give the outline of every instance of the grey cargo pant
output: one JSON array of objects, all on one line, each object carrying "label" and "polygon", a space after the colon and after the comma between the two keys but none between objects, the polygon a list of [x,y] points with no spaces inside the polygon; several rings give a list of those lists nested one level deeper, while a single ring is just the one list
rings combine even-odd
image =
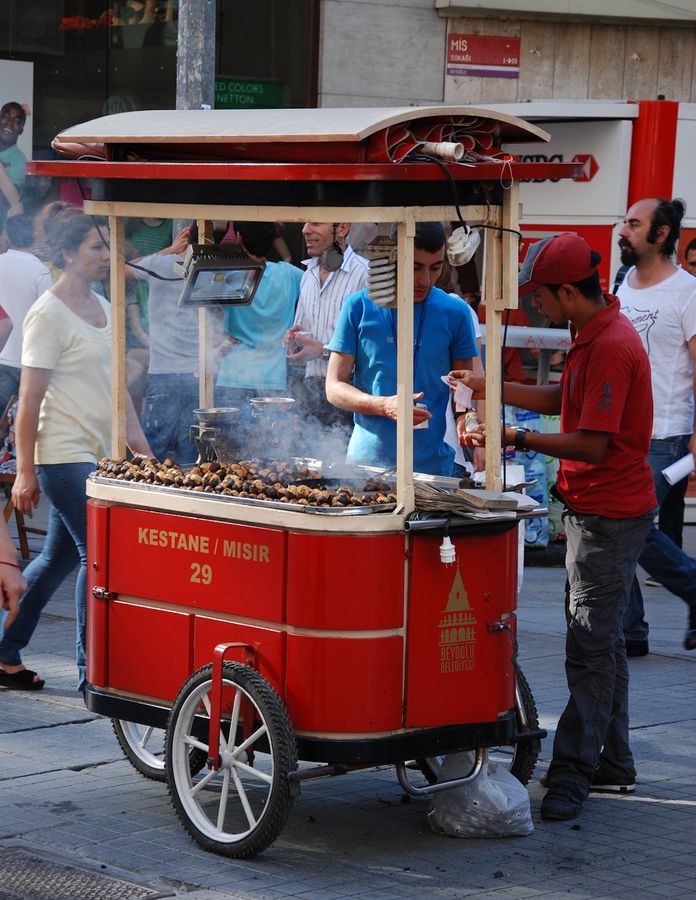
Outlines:
[{"label": "grey cargo pant", "polygon": [[549,784],[561,781],[574,783],[588,790],[597,766],[610,777],[619,775],[635,778],[635,769],[628,738],[628,670],[622,626],[622,617],[635,573],[637,561],[653,519],[654,510],[640,518],[616,519],[593,515],[584,515],[565,509],[563,513],[567,545],[566,564],[567,575],[566,592],[566,674],[570,697],[557,727],[548,777]]}]

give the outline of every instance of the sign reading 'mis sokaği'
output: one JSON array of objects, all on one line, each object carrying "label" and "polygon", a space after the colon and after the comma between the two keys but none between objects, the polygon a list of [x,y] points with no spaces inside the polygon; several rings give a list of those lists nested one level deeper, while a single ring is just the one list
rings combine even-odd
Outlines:
[{"label": "sign reading 'mis soka\u011fi'", "polygon": [[466,76],[519,78],[520,46],[520,37],[449,33],[447,45],[447,75]]}]

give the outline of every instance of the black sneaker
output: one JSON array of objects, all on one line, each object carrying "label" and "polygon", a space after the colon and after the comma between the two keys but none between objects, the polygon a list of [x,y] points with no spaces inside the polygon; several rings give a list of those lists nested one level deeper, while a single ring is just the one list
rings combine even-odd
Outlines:
[{"label": "black sneaker", "polygon": [[626,794],[635,791],[635,779],[628,776],[611,776],[596,772],[590,785],[590,792],[600,792]]},{"label": "black sneaker", "polygon": [[[635,789],[635,779],[627,776],[608,776],[598,772],[594,776],[589,789],[591,792],[626,793],[632,793]],[[539,779],[539,783],[544,787],[548,788],[549,784],[547,774],[543,774]]]},{"label": "black sneaker", "polygon": [[689,623],[684,642],[684,646],[686,650],[696,650],[696,608],[691,607],[689,617]]},{"label": "black sneaker", "polygon": [[576,817],[581,811],[586,795],[586,790],[579,785],[570,782],[556,781],[549,788],[541,804],[541,818],[545,820],[566,820]]}]

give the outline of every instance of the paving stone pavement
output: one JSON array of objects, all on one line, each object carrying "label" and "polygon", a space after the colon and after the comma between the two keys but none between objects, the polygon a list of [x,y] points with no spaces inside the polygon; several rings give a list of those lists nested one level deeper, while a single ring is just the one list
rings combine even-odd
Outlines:
[{"label": "paving stone pavement", "polygon": [[[0,851],[16,848],[142,886],[142,896],[184,896],[197,900],[231,897],[261,899],[297,897],[313,900],[468,897],[494,900],[536,898],[696,897],[696,755],[693,750],[696,719],[696,655],[680,649],[687,615],[684,604],[660,588],[644,588],[651,629],[651,655],[630,661],[632,744],[639,771],[638,791],[632,796],[592,795],[578,821],[546,824],[538,816],[543,790],[536,779],[548,765],[554,728],[567,696],[563,666],[563,569],[526,568],[520,601],[519,620],[520,659],[539,708],[542,726],[549,732],[530,792],[535,830],[529,837],[491,840],[455,839],[433,835],[426,822],[427,801],[405,801],[392,769],[388,767],[305,783],[285,828],[275,844],[254,861],[228,860],[205,852],[190,840],[175,816],[164,785],[141,778],[122,756],[109,722],[87,711],[75,689],[73,584],[66,584],[47,607],[24,662],[47,679],[46,689],[34,695],[0,690]],[[3,881],[0,867],[0,898],[54,897],[53,893],[17,894]],[[696,556],[696,528],[686,528],[686,549]],[[34,553],[41,539],[31,538]]]}]

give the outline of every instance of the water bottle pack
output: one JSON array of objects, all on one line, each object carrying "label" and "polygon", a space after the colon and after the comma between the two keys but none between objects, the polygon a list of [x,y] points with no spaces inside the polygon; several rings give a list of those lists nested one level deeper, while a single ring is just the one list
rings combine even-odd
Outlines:
[{"label": "water bottle pack", "polygon": [[[514,453],[515,461],[524,466],[526,482],[536,482],[529,486],[526,491],[528,495],[535,499],[543,506],[547,506],[549,501],[547,473],[547,457],[538,451],[528,450]],[[546,517],[537,517],[526,520],[525,532],[525,547],[545,548],[548,544],[550,533],[549,524]],[[542,417],[537,413],[505,405],[505,421],[507,425],[522,426],[538,431],[543,431]]]}]

